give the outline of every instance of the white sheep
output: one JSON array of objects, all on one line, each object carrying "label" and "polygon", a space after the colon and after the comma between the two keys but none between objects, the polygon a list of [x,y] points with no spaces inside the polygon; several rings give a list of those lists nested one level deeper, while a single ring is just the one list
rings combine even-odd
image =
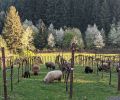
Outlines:
[{"label": "white sheep", "polygon": [[45,84],[46,83],[50,83],[54,81],[55,80],[61,81],[62,73],[62,71],[60,70],[56,70],[48,72],[44,79]]}]

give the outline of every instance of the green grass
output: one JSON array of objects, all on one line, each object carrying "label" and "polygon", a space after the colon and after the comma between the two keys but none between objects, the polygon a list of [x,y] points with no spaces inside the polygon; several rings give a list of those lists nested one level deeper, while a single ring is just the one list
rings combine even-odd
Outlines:
[{"label": "green grass", "polygon": [[[10,87],[8,88],[9,92],[8,93],[11,98],[11,100],[69,100],[69,95],[65,90],[65,84],[62,79],[62,81],[61,83],[56,81],[56,82],[49,84],[44,84],[42,80],[48,71],[49,70],[46,70],[45,66],[41,66],[41,72],[39,76],[31,76],[31,78],[25,79],[21,79],[19,84],[17,83],[17,79],[14,75],[15,80],[14,78],[14,88],[13,92],[10,92]],[[120,96],[120,93],[118,92],[117,91],[117,73],[113,73],[112,76],[112,85],[109,86],[109,73],[104,73],[104,77],[102,78],[101,79],[101,74],[100,72],[98,77],[96,74],[97,73],[90,74],[86,74],[83,72],[84,70],[85,69],[79,66],[75,66],[74,75],[73,93],[73,100],[86,100],[84,99],[86,96],[87,100],[107,100],[108,97],[115,96]],[[2,84],[0,84],[0,90],[2,90]],[[2,78],[0,76],[0,83],[2,82]]]}]

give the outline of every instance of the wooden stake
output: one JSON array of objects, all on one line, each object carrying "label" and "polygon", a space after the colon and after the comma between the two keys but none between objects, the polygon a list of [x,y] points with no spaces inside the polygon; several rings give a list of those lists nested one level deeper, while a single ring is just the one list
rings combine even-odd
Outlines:
[{"label": "wooden stake", "polygon": [[75,47],[75,43],[72,43],[72,52],[71,63],[71,67],[70,80],[70,99],[72,99],[73,93],[73,74],[74,62],[74,57]]},{"label": "wooden stake", "polygon": [[11,91],[13,91],[13,63],[11,66]]},{"label": "wooden stake", "polygon": [[4,47],[1,48],[2,54],[2,63],[3,67],[2,65],[3,69],[3,81],[4,93],[4,100],[7,100],[7,89],[6,76],[6,71],[5,58],[5,52]]},{"label": "wooden stake", "polygon": [[120,54],[119,56],[119,62],[118,75],[118,91],[120,91]]}]

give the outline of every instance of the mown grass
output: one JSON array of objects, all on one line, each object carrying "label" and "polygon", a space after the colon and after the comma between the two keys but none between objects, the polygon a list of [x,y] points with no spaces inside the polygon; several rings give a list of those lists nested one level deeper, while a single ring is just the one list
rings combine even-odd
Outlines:
[{"label": "mown grass", "polygon": [[[15,83],[15,81],[17,82],[17,77],[14,76],[14,90],[11,93],[10,91],[10,87],[8,88],[9,92],[8,93],[11,99],[9,100],[69,100],[69,93],[66,93],[65,88],[65,84],[63,80],[61,81],[63,82],[57,82],[57,81],[53,83],[49,84],[45,84],[43,83],[43,79],[46,74],[48,71],[43,64],[40,69],[41,69],[39,76],[31,76],[31,78],[25,79],[21,79],[19,85],[18,83]],[[87,100],[108,100],[106,99],[112,96],[120,96],[120,93],[118,92],[117,91],[117,73],[113,72],[112,75],[112,85],[109,86],[109,73],[104,73],[104,75],[102,79],[101,77],[101,73],[98,74],[100,75],[96,75],[96,73],[90,74],[85,74],[84,72],[84,68],[78,65],[79,66],[75,66],[74,75],[73,93],[73,100],[86,100],[84,99],[86,96]],[[1,82],[2,83],[2,79],[0,76],[0,84]],[[1,84],[0,89],[1,91],[2,89],[2,84]]]}]

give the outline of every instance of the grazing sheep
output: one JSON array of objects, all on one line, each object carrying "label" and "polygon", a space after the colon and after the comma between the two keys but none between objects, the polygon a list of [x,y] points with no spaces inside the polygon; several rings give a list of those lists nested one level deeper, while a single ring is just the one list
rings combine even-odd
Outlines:
[{"label": "grazing sheep", "polygon": [[93,69],[91,67],[87,66],[85,68],[85,73],[93,73]]},{"label": "grazing sheep", "polygon": [[23,77],[26,78],[30,78],[30,72],[29,71],[25,71]]},{"label": "grazing sheep", "polygon": [[108,64],[108,63],[103,63],[103,65],[100,65],[98,68],[99,71],[103,71],[102,70],[107,72],[107,70],[108,72],[110,68]]},{"label": "grazing sheep", "polygon": [[71,68],[71,63],[65,61],[64,64],[59,65],[59,69],[63,72],[67,70],[69,68]]},{"label": "grazing sheep", "polygon": [[55,64],[52,62],[46,62],[45,64],[47,69],[50,68],[50,70],[53,69],[54,71],[55,67]]},{"label": "grazing sheep", "polygon": [[50,83],[54,81],[55,80],[61,81],[62,73],[62,71],[58,70],[54,70],[56,71],[52,71],[48,72],[44,79],[45,84],[46,83]]},{"label": "grazing sheep", "polygon": [[39,66],[35,64],[34,64],[32,68],[32,71],[34,75],[38,75],[39,71]]},{"label": "grazing sheep", "polygon": [[119,63],[115,63],[112,65],[116,68],[116,72],[119,72]]}]

